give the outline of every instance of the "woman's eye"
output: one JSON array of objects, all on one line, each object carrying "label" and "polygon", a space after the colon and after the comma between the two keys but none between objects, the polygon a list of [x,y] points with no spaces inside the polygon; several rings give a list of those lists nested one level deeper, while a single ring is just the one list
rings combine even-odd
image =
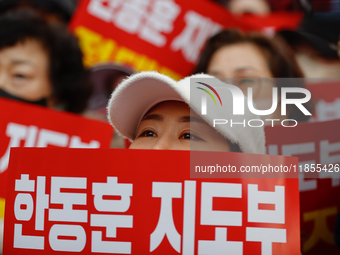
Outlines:
[{"label": "woman's eye", "polygon": [[183,135],[182,138],[185,139],[191,139],[194,137],[189,133],[187,133]]},{"label": "woman's eye", "polygon": [[181,137],[182,139],[191,140],[199,141],[203,141],[204,140],[199,137],[190,133],[184,133]]},{"label": "woman's eye", "polygon": [[16,74],[15,73],[14,78],[19,80],[23,80],[28,78],[26,75],[18,73],[19,74]]},{"label": "woman's eye", "polygon": [[141,137],[156,137],[157,136],[155,132],[148,130],[144,131],[138,136]]},{"label": "woman's eye", "polygon": [[252,85],[256,83],[255,79],[249,78],[243,78],[238,80],[238,85]]}]

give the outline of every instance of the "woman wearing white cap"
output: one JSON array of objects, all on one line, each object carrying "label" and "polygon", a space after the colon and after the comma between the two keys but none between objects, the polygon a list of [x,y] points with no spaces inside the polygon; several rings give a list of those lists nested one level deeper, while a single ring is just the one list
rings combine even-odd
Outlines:
[{"label": "woman wearing white cap", "polygon": [[[111,123],[121,135],[132,140],[131,149],[160,149],[183,150],[234,151],[249,153],[261,154],[265,152],[265,142],[263,126],[259,127],[251,127],[245,124],[250,120],[260,120],[245,107],[243,115],[233,115],[233,100],[231,92],[223,87],[227,85],[212,76],[201,74],[194,75],[177,82],[167,76],[154,72],[142,72],[131,76],[120,84],[112,94],[108,107],[108,118]],[[203,91],[207,91],[208,105],[208,114],[201,115]],[[215,119],[223,119],[225,124],[214,125]],[[216,95],[220,101],[218,106],[215,100]],[[215,89],[206,82],[216,84]],[[190,86],[191,79],[195,80],[194,84]],[[202,93],[195,97],[193,92]],[[209,88],[214,91],[209,93]],[[230,125],[231,120],[235,125]]]}]

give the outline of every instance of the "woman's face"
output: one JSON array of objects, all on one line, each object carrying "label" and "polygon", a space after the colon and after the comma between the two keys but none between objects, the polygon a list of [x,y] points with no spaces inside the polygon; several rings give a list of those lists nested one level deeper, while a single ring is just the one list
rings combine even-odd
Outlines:
[{"label": "woman's face", "polygon": [[[273,76],[270,70],[266,59],[262,51],[256,46],[250,43],[240,43],[236,44],[225,46],[216,51],[211,58],[208,66],[207,73],[225,81],[226,83],[230,83],[239,87],[245,95],[248,95],[247,89],[251,86],[253,93],[253,99],[256,105],[254,106],[259,110],[265,110],[270,109],[272,102],[272,90],[275,85],[274,81],[272,80]],[[272,116],[263,116],[266,118],[273,117],[277,119],[281,118],[280,113],[280,109],[279,106]]]},{"label": "woman's face", "polygon": [[49,58],[47,53],[40,43],[34,40],[26,40],[22,43],[18,43],[14,46],[5,48],[0,50],[0,88],[6,92],[14,96],[30,101],[37,101],[44,98],[48,98],[51,95],[52,87],[49,76]]},{"label": "woman's face", "polygon": [[230,0],[228,5],[228,9],[234,14],[241,15],[247,13],[249,13],[257,15],[266,15],[270,13],[271,11],[269,3],[265,0]]},{"label": "woman's face", "polygon": [[220,151],[231,151],[228,142],[210,126],[196,114],[190,111],[188,105],[182,102],[174,101],[167,101],[159,104],[152,108],[143,118],[138,128],[136,137],[129,149],[152,149],[175,150],[191,150]]},{"label": "woman's face", "polygon": [[215,52],[210,60],[208,67],[207,73],[212,75],[218,78],[271,78],[273,77],[269,68],[266,60],[261,50],[254,45],[250,43],[240,43],[236,44],[224,46]]}]

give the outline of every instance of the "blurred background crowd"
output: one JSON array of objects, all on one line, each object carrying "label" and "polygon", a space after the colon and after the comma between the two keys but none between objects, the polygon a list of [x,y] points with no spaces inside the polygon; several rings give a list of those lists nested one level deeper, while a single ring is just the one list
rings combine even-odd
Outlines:
[{"label": "blurred background crowd", "polygon": [[[0,96],[37,104],[84,115],[102,120],[106,119],[105,107],[110,94],[116,85],[125,77],[137,71],[127,65],[107,63],[85,68],[82,59],[82,53],[76,38],[67,27],[78,4],[77,0],[0,0]],[[220,78],[236,78],[240,86],[248,87],[253,82],[252,78],[340,78],[339,46],[340,22],[340,0],[215,0],[216,3],[234,15],[241,16],[257,15],[264,16],[277,12],[302,12],[303,16],[296,30],[282,30],[269,37],[259,31],[244,33],[236,28],[221,31],[208,40],[192,73],[205,72]],[[113,4],[117,1],[106,1]],[[258,96],[265,98],[266,94]]]},{"label": "blurred background crowd", "polygon": [[[83,67],[82,54],[76,37],[66,28],[80,1],[72,0],[0,0],[0,96],[42,105],[99,119],[106,121],[105,107],[110,94],[117,84],[125,77],[135,72],[133,68],[127,65],[108,63]],[[207,41],[193,73],[205,72],[220,78],[229,78],[238,79],[239,86],[247,87],[254,82],[251,78],[340,78],[339,46],[340,22],[340,0],[213,0],[219,5],[234,15],[242,17],[257,16],[264,16],[279,12],[300,12],[303,16],[295,31],[291,30],[276,31],[275,35],[268,36],[258,31],[243,32],[237,28],[220,31]],[[113,4],[118,1],[106,1]],[[265,98],[265,94],[258,96]]]}]

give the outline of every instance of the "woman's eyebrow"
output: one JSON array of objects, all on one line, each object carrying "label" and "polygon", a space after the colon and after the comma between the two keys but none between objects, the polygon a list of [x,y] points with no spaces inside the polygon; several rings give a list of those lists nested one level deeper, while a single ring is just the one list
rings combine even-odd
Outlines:
[{"label": "woman's eyebrow", "polygon": [[17,59],[13,59],[11,62],[12,65],[23,64],[33,65],[33,62],[32,62],[28,60]]},{"label": "woman's eyebrow", "polygon": [[163,121],[164,117],[162,115],[156,114],[149,114],[143,117],[142,121],[145,120],[150,120]]},{"label": "woman's eyebrow", "polygon": [[256,71],[254,72],[258,71],[257,69],[251,66],[243,66],[245,67],[240,67],[235,70],[236,73],[240,73],[248,71]]},{"label": "woman's eyebrow", "polygon": [[183,116],[178,119],[179,122],[196,122],[206,124],[208,125],[203,119],[195,117],[189,116]]}]

